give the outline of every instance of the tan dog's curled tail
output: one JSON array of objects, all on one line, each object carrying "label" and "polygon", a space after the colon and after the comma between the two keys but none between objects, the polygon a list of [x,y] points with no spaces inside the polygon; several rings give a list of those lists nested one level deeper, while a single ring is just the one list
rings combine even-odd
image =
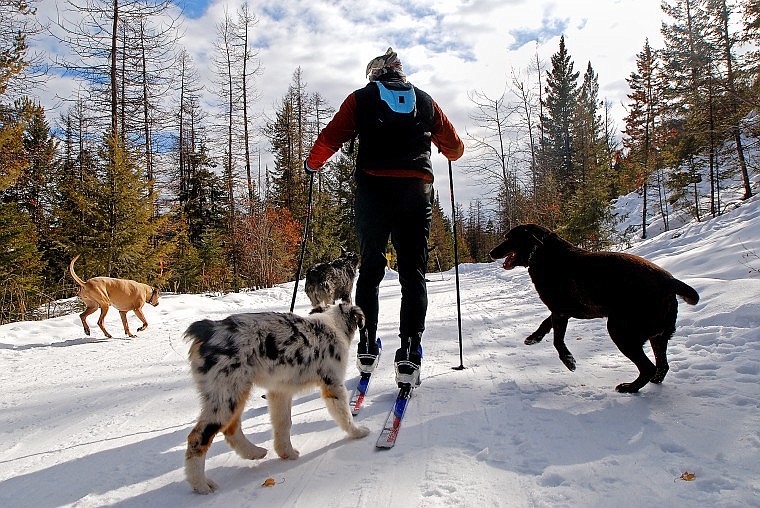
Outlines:
[{"label": "tan dog's curled tail", "polygon": [[74,264],[76,261],[80,256],[80,254],[77,254],[72,260],[70,263],[69,267],[69,271],[72,277],[77,283],[80,286],[84,286],[85,282],[75,273],[74,268]]}]

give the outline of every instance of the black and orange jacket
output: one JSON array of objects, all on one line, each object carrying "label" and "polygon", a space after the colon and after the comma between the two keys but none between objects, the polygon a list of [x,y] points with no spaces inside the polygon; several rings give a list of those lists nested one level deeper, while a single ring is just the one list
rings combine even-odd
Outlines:
[{"label": "black and orange jacket", "polygon": [[[415,87],[416,105],[415,115],[392,115],[387,105],[382,102],[378,86],[372,81],[367,86],[352,93],[346,98],[333,118],[320,133],[307,159],[308,167],[319,170],[329,158],[346,142],[359,135],[359,151],[357,157],[357,169],[376,176],[414,177],[430,181],[434,180],[430,158],[431,141],[448,160],[457,160],[463,154],[464,146],[453,126],[437,104],[428,94]],[[384,83],[391,88],[399,85],[392,83]]]}]

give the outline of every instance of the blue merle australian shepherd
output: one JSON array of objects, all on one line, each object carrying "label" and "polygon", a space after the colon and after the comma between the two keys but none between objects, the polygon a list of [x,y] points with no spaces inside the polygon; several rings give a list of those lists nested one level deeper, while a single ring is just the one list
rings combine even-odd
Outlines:
[{"label": "blue merle australian shepherd", "polygon": [[241,415],[253,384],[266,389],[275,451],[282,459],[297,459],[300,453],[291,445],[291,405],[294,394],[311,386],[319,386],[328,411],[340,427],[352,438],[361,438],[369,433],[369,428],[356,426],[353,421],[344,384],[350,344],[357,328],[363,328],[365,319],[361,308],[347,303],[325,307],[317,307],[307,318],[290,313],[263,312],[232,315],[221,321],[203,320],[191,324],[184,335],[191,344],[189,355],[192,374],[201,398],[201,412],[196,425],[189,435],[185,461],[186,478],[196,492],[206,494],[217,489],[217,484],[205,476],[205,457],[215,435],[222,431],[229,446],[240,456],[247,459],[262,459],[268,451],[249,442],[241,430]]},{"label": "blue merle australian shepherd", "polygon": [[311,302],[313,307],[332,304],[339,299],[343,302],[352,303],[351,295],[359,261],[359,257],[356,253],[348,251],[341,247],[341,256],[331,261],[316,264],[307,271],[305,278],[305,291]]}]

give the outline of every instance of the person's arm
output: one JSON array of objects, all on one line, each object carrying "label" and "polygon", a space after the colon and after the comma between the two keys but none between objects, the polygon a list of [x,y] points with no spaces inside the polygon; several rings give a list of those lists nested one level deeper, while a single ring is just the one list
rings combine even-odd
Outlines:
[{"label": "person's arm", "polygon": [[328,159],[338,151],[344,143],[348,141],[354,136],[356,129],[356,101],[355,96],[352,92],[344,101],[335,115],[319,134],[308,156],[306,163],[310,169],[315,170],[321,169]]},{"label": "person's arm", "polygon": [[450,161],[454,161],[460,158],[464,152],[464,145],[453,126],[435,101],[433,101],[434,109],[434,120],[432,130],[432,141],[442,154]]}]

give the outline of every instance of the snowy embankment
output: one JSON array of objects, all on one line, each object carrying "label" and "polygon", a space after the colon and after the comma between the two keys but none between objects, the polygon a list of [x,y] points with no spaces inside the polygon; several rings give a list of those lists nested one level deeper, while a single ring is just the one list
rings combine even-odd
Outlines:
[{"label": "snowy embankment", "polygon": [[[184,481],[182,467],[186,439],[199,408],[188,370],[183,332],[192,321],[206,317],[218,319],[235,312],[289,309],[292,286],[225,296],[165,295],[158,307],[144,309],[150,326],[135,339],[124,338],[117,311],[110,311],[106,325],[116,338],[107,341],[90,317],[94,336],[85,337],[76,314],[38,322],[23,322],[0,326],[0,435],[5,444],[0,454],[0,507],[101,506],[547,506],[757,506],[760,495],[760,245],[760,200],[756,197],[723,216],[703,223],[691,223],[638,244],[629,251],[647,257],[697,289],[702,297],[697,306],[679,305],[678,327],[669,349],[671,369],[662,386],[648,385],[637,395],[616,394],[614,385],[635,378],[637,369],[617,351],[606,333],[604,320],[570,321],[566,340],[579,365],[575,373],[564,369],[549,340],[529,347],[522,341],[548,315],[523,268],[504,272],[498,263],[460,266],[465,371],[452,370],[459,362],[453,271],[429,276],[430,303],[421,386],[416,392],[395,449],[376,452],[373,437],[350,441],[332,422],[316,391],[304,394],[293,403],[293,442],[302,454],[297,461],[282,461],[272,453],[261,461],[243,461],[218,436],[208,456],[207,472],[221,487],[211,496],[196,496]],[[366,406],[357,420],[378,433],[395,394],[392,358],[397,341],[399,281],[390,271],[381,288],[381,335],[386,346]],[[243,416],[243,428],[253,442],[271,449],[272,441],[265,403],[255,391]],[[300,290],[295,312],[306,314],[308,301]],[[349,368],[348,383],[356,382],[356,370]],[[268,477],[276,480],[274,487],[261,486]]]}]

